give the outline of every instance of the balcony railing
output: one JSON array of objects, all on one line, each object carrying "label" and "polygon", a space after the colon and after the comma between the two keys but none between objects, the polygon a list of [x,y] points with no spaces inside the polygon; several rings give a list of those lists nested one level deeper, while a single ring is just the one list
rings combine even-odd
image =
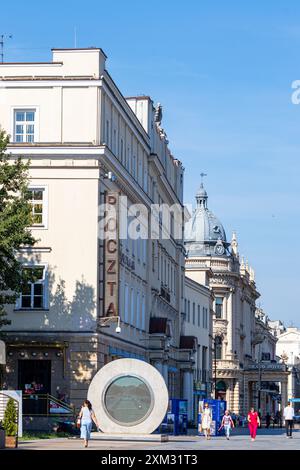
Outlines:
[{"label": "balcony railing", "polygon": [[23,416],[50,416],[54,417],[73,416],[75,415],[75,410],[73,406],[62,401],[57,399],[49,394],[33,394],[27,395],[23,394]]}]

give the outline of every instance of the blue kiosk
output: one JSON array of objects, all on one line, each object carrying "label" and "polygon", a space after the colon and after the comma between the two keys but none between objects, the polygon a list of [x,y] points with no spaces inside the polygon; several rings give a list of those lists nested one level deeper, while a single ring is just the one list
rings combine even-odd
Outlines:
[{"label": "blue kiosk", "polygon": [[178,435],[187,435],[188,424],[187,405],[188,405],[187,400],[181,399],[173,399],[175,398],[169,400],[169,405],[167,413],[165,418],[161,426],[161,431],[169,434]]},{"label": "blue kiosk", "polygon": [[209,399],[199,400],[198,411],[198,434],[203,436],[203,432],[200,431],[201,428],[202,414],[204,407],[204,403],[208,403],[212,411],[212,417],[211,436],[217,436],[223,434],[224,432],[223,430],[219,431],[220,426],[226,409],[226,401],[222,400]]}]

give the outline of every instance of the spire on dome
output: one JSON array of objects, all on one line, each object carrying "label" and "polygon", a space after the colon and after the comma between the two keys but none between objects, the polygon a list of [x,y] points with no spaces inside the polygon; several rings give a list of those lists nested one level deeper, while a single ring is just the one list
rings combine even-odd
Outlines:
[{"label": "spire on dome", "polygon": [[206,190],[204,189],[203,180],[204,177],[208,175],[202,172],[200,175],[201,178],[201,182],[200,187],[196,195],[197,207],[200,208],[206,209],[207,207],[207,200],[208,198]]},{"label": "spire on dome", "polygon": [[207,200],[208,198],[206,190],[204,188],[203,183],[202,181],[199,189],[196,195],[197,207],[200,208],[206,209],[207,207]]}]

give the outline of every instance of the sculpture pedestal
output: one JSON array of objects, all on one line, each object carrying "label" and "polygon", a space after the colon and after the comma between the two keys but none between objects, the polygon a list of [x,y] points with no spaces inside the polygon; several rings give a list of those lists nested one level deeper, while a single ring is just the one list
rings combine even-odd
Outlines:
[{"label": "sculpture pedestal", "polygon": [[166,434],[113,434],[97,432],[92,432],[91,435],[93,441],[99,440],[114,441],[127,441],[148,442],[168,442],[170,437]]}]

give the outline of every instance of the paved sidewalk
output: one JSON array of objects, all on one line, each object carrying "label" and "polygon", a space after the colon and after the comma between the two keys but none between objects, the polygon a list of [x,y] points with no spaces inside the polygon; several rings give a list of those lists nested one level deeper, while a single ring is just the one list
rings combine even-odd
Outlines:
[{"label": "paved sidewalk", "polygon": [[[263,429],[259,431],[256,441],[252,442],[246,430],[241,434],[239,430],[235,431],[228,442],[225,437],[216,437],[207,442],[203,437],[193,436],[170,436],[170,440],[168,443],[146,442],[135,442],[109,441],[97,440],[97,433],[90,442],[89,449],[98,450],[147,450],[151,451],[158,450],[183,450],[264,450],[300,450],[300,430],[294,431],[292,439],[287,439],[283,430],[269,430]],[[19,449],[38,450],[74,450],[83,449],[83,442],[77,438],[68,439],[62,438],[56,439],[21,441],[19,443]]]}]

